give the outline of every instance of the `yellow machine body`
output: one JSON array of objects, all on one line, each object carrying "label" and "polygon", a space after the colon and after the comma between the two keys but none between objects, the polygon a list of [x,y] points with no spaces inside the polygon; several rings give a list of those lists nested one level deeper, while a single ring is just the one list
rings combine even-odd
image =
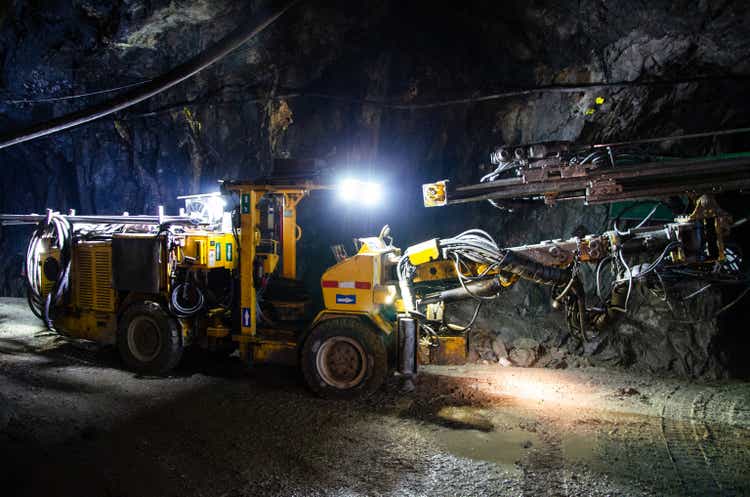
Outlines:
[{"label": "yellow machine body", "polygon": [[438,261],[440,258],[440,252],[438,246],[438,239],[432,239],[414,245],[408,248],[405,253],[411,263],[415,266],[417,266],[434,261]]},{"label": "yellow machine body", "polygon": [[429,358],[428,360],[430,364],[451,365],[462,365],[466,363],[467,359],[467,343],[465,335],[446,335],[437,337],[439,344],[437,347],[429,347]]},{"label": "yellow machine body", "polygon": [[87,339],[110,345],[115,343],[116,337],[116,316],[114,313],[102,312],[84,309],[74,309],[62,313],[55,321],[55,325],[61,329],[65,334],[79,338]]},{"label": "yellow machine body", "polygon": [[[297,351],[296,330],[288,330],[283,328],[261,327],[258,321],[257,275],[259,266],[263,274],[272,274],[278,270],[283,278],[296,279],[296,244],[301,236],[301,229],[296,223],[296,211],[298,203],[313,190],[327,188],[311,182],[302,181],[285,184],[276,184],[245,182],[224,183],[225,190],[237,194],[240,200],[240,214],[239,245],[242,249],[242,259],[239,265],[240,283],[240,330],[231,337],[238,343],[241,358],[256,362],[296,362]],[[282,213],[280,230],[281,240],[262,239],[260,228],[262,219],[261,202],[266,197],[281,198]],[[297,308],[294,303],[282,304],[281,312],[295,312]]]},{"label": "yellow machine body", "polygon": [[[303,232],[296,222],[298,203],[313,190],[327,188],[313,183],[299,182],[288,184],[258,184],[251,182],[231,182],[223,185],[225,192],[236,194],[240,200],[239,226],[235,231],[227,232],[188,227],[167,236],[142,233],[118,233],[104,241],[77,241],[72,248],[71,284],[67,301],[58,308],[54,324],[67,334],[104,343],[116,343],[119,316],[132,302],[155,301],[165,308],[169,308],[175,272],[205,282],[213,271],[230,271],[237,282],[233,290],[239,302],[239,322],[233,320],[234,313],[227,308],[207,309],[202,318],[177,318],[183,335],[183,344],[196,343],[212,349],[235,343],[242,358],[251,362],[297,363],[299,347],[307,332],[323,321],[342,317],[366,320],[384,335],[393,335],[396,328],[396,315],[404,309],[390,269],[401,252],[378,237],[362,239],[357,253],[335,264],[322,275],[321,286],[324,308],[310,321],[294,321],[290,316],[300,315],[309,301],[264,297],[263,303],[273,309],[277,321],[260,319],[258,291],[266,282],[265,274],[292,280],[296,277],[296,245]],[[151,239],[159,246],[144,254],[150,261],[133,260],[134,269],[143,261],[151,272],[143,278],[150,281],[150,290],[120,287],[115,281],[122,270],[129,274],[129,261],[126,255],[121,270],[122,255],[113,256],[115,242],[127,247],[128,239],[136,246]],[[269,202],[283,210],[271,233],[264,224]],[[421,262],[437,258],[435,242],[421,246],[413,256]],[[43,288],[52,289],[55,281],[43,281]],[[135,276],[135,287],[141,279]]]},{"label": "yellow machine body", "polygon": [[184,245],[181,249],[183,255],[191,258],[195,260],[193,264],[196,269],[212,269],[219,268],[234,269],[237,265],[237,253],[236,242],[232,233],[203,232],[190,232],[184,236]]},{"label": "yellow machine body", "polygon": [[[111,277],[111,243],[104,241],[82,241],[74,245],[70,276],[72,291],[70,297],[56,313],[55,326],[65,334],[79,338],[88,339],[107,344],[115,343],[117,294],[112,288]],[[55,282],[48,279],[42,270],[42,291],[44,296],[52,290]],[[59,261],[59,250],[55,248],[48,251],[48,257],[52,257]]]},{"label": "yellow machine body", "polygon": [[[364,238],[357,254],[340,262],[327,270],[321,279],[324,308],[302,331],[286,329],[282,326],[275,327],[259,323],[256,274],[260,265],[263,273],[279,272],[282,278],[291,279],[296,278],[296,245],[303,233],[296,221],[298,203],[314,190],[327,189],[327,187],[307,182],[298,182],[287,184],[264,184],[233,182],[224,188],[240,196],[240,245],[242,249],[242,260],[240,264],[240,332],[232,337],[238,342],[241,357],[257,362],[296,362],[300,335],[323,320],[345,316],[358,316],[368,320],[385,333],[393,332],[393,323],[381,315],[382,308],[396,304],[397,291],[395,286],[384,285],[383,266],[389,253],[395,251],[377,238]],[[260,206],[264,197],[280,198],[283,211],[281,217],[281,241],[261,239],[260,232],[262,217]],[[278,312],[286,312],[288,306],[295,306],[294,302],[279,303]]]},{"label": "yellow machine body", "polygon": [[46,297],[53,289],[55,281],[48,279],[47,274],[44,270],[44,265],[49,258],[54,259],[59,265],[60,259],[60,250],[56,247],[52,247],[46,244],[44,248],[45,254],[46,257],[40,258],[39,264],[39,268],[38,268],[41,280],[41,285],[42,295]]},{"label": "yellow machine body", "polygon": [[325,272],[321,280],[321,284],[325,308],[329,310],[350,312],[354,311],[367,312],[371,311],[374,305],[374,288],[379,282],[379,264],[380,258],[378,254],[359,254],[338,263]]},{"label": "yellow machine body", "polygon": [[325,309],[331,311],[352,312],[369,314],[379,309],[381,305],[394,305],[397,295],[396,285],[388,285],[384,275],[383,267],[387,262],[387,256],[394,251],[393,247],[386,246],[377,238],[362,239],[362,246],[356,255],[341,261],[327,270],[321,278],[321,285]]},{"label": "yellow machine body", "polygon": [[274,273],[278,266],[280,261],[280,258],[278,250],[278,241],[272,240],[261,239],[261,241],[256,252],[256,258],[262,265],[264,275],[265,274],[270,274]]}]

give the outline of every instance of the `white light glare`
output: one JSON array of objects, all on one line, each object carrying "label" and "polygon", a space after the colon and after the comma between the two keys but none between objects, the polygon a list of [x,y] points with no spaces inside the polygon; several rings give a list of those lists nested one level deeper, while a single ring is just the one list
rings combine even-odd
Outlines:
[{"label": "white light glare", "polygon": [[339,198],[347,202],[358,201],[367,206],[373,206],[378,204],[382,201],[383,195],[382,187],[379,183],[350,179],[344,179],[339,184],[337,188]]},{"label": "white light glare", "polygon": [[216,222],[221,220],[223,216],[226,205],[226,201],[220,196],[213,196],[208,198],[207,205],[207,209],[209,218],[211,222]]}]

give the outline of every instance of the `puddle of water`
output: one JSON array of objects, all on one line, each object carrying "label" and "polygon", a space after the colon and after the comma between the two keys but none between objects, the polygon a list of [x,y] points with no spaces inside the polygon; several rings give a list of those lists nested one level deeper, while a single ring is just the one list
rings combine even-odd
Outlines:
[{"label": "puddle of water", "polygon": [[600,458],[598,454],[598,441],[595,435],[590,433],[568,433],[561,439],[561,449],[565,460],[580,463],[596,463]]},{"label": "puddle of water", "polygon": [[[492,411],[464,406],[457,407],[453,406],[441,409],[438,414],[439,418],[451,422],[452,429],[443,425],[436,433],[437,440],[447,451],[457,456],[496,463],[503,466],[512,468],[532,450],[541,448],[545,443],[537,432],[538,421],[520,412]],[[602,464],[602,442],[596,434],[598,425],[593,426],[578,426],[572,429],[557,429],[560,439],[560,448],[564,460],[573,463],[581,463],[606,469],[606,465]]]},{"label": "puddle of water", "polygon": [[448,452],[459,457],[492,462],[502,466],[511,471],[521,471],[515,468],[516,463],[524,458],[528,451],[541,446],[542,442],[538,434],[521,427],[527,421],[524,417],[508,413],[500,415],[496,412],[465,406],[446,406],[439,411],[437,415],[444,423],[435,433],[438,442]]},{"label": "puddle of water", "polygon": [[512,467],[530,450],[534,447],[540,447],[541,441],[537,434],[519,429],[513,429],[487,432],[471,429],[449,429],[441,428],[436,435],[438,440],[447,451],[459,457],[489,461],[505,466]]}]

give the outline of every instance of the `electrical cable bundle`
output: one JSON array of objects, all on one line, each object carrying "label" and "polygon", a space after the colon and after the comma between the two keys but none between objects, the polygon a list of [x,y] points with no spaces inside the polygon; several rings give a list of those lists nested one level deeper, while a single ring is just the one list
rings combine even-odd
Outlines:
[{"label": "electrical cable bundle", "polygon": [[[496,269],[514,274],[522,278],[538,283],[548,285],[566,285],[570,279],[570,270],[540,263],[508,249],[500,249],[490,235],[483,230],[473,229],[462,233],[452,238],[439,240],[439,246],[445,258],[455,261],[459,280],[470,280],[481,279],[489,272]],[[485,270],[479,275],[475,277],[462,276],[461,267],[466,267],[466,261],[486,266]]]},{"label": "electrical cable bundle", "polygon": [[[540,263],[508,249],[500,249],[494,240],[487,232],[477,229],[471,229],[453,237],[439,240],[438,245],[443,257],[454,262],[458,280],[469,294],[472,293],[465,287],[465,283],[482,279],[495,270],[508,272],[537,283],[549,285],[565,285],[570,281],[571,273],[570,269],[547,265]],[[399,261],[397,267],[398,278],[401,283],[408,282],[415,269],[409,262],[408,256],[404,255]],[[470,265],[484,265],[482,272],[475,276],[466,276]]]},{"label": "electrical cable bundle", "polygon": [[[71,263],[72,241],[72,226],[65,217],[55,213],[50,213],[45,221],[40,223],[32,235],[27,249],[26,262],[27,296],[28,303],[33,313],[45,322],[48,329],[54,329],[52,314],[55,307],[61,302],[69,287],[69,278]],[[59,264],[51,257],[42,262],[41,257],[45,250],[45,245],[50,246],[57,246],[60,251],[60,259]],[[45,277],[54,283],[49,292],[45,294],[42,285],[42,271],[45,271]]]},{"label": "electrical cable bundle", "polygon": [[[746,286],[741,293],[731,302],[720,309],[713,317],[715,317],[729,309],[750,292],[750,277],[743,273],[741,255],[730,247],[724,247],[724,260],[710,266],[704,265],[675,264],[673,259],[670,264],[664,265],[665,261],[670,261],[671,253],[682,246],[681,241],[673,240],[666,244],[660,253],[653,261],[643,264],[636,264],[627,260],[621,247],[617,247],[611,255],[601,260],[597,266],[595,274],[596,291],[602,305],[627,313],[634,282],[646,281],[649,288],[658,284],[662,291],[661,298],[671,310],[674,310],[669,296],[671,288],[682,282],[691,281],[704,283],[702,287],[681,298],[683,302],[689,301],[713,286]],[[634,227],[624,231],[619,228],[616,218],[613,224],[614,233],[622,237],[627,237],[650,221],[657,209],[662,203],[657,201],[648,214]],[[601,270],[608,264],[612,264],[615,275],[610,292],[606,295],[602,295]],[[618,287],[626,283],[627,287],[624,303],[621,307],[611,305],[610,298]]]},{"label": "electrical cable bundle", "polygon": [[480,183],[490,182],[496,180],[505,173],[516,169],[523,166],[522,162],[516,161],[512,161],[510,162],[500,162],[495,170],[485,175],[480,179]]},{"label": "electrical cable bundle", "polygon": [[615,167],[621,165],[635,164],[653,161],[666,158],[654,156],[637,147],[605,147],[607,148],[588,149],[584,151],[579,151],[569,158],[570,165],[580,165],[591,164],[597,167],[607,165],[611,167]]},{"label": "electrical cable bundle", "polygon": [[[511,273],[528,280],[547,285],[564,285],[570,282],[572,274],[570,269],[545,265],[507,249],[500,249],[495,241],[487,232],[477,229],[471,229],[450,238],[441,239],[437,243],[444,259],[453,261],[459,283],[468,296],[477,301],[477,306],[469,323],[465,326],[447,325],[449,329],[456,331],[466,331],[472,326],[477,318],[482,302],[495,299],[500,294],[480,295],[469,288],[472,283],[494,276],[494,271],[501,271]],[[398,261],[397,270],[402,296],[407,312],[422,317],[417,311],[414,301],[411,280],[415,270],[409,261],[409,256],[405,255]],[[472,270],[471,266],[484,266],[479,274],[469,276]]]}]

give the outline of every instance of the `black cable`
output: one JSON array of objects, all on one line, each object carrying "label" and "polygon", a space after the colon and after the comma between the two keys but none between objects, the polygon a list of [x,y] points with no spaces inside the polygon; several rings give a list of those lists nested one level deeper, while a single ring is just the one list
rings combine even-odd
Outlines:
[{"label": "black cable", "polygon": [[714,315],[715,318],[722,313],[726,311],[732,307],[736,304],[750,292],[750,286],[746,287],[735,299],[728,304],[719,309]]},{"label": "black cable", "polygon": [[603,148],[637,144],[656,143],[666,141],[675,141],[713,136],[718,136],[731,134],[750,133],[750,127],[744,127],[725,130],[709,131],[698,133],[672,136],[641,139],[603,144],[595,144],[590,146],[593,148]]},{"label": "black cable", "polygon": [[624,233],[619,231],[618,223],[622,216],[627,212],[638,206],[646,204],[655,204],[653,208],[647,216],[639,222],[635,229],[642,227],[653,216],[660,205],[667,206],[662,201],[658,200],[648,200],[644,201],[637,201],[631,204],[624,209],[617,215],[613,221],[613,230],[619,235],[628,234],[630,230]]},{"label": "black cable", "polygon": [[721,278],[708,276],[708,274],[696,271],[691,271],[684,269],[676,269],[670,268],[664,270],[662,273],[663,276],[672,276],[676,278],[689,277],[702,280],[706,282],[728,285],[743,285],[750,284],[750,278],[736,279],[738,278]]},{"label": "black cable", "polygon": [[656,269],[666,257],[669,252],[678,247],[683,245],[678,241],[673,241],[667,244],[661,253],[654,262],[653,262],[644,270],[638,274],[635,278],[640,279],[644,277]]},{"label": "black cable", "polygon": [[613,258],[612,256],[608,256],[599,261],[597,265],[595,280],[596,278],[596,287],[597,295],[603,305],[607,304],[602,295],[601,290],[601,284],[600,273],[605,264],[612,262]]},{"label": "black cable", "polygon": [[706,284],[706,285],[684,297],[683,298],[682,300],[685,301],[689,300],[704,292],[712,286],[712,283],[711,283]]},{"label": "black cable", "polygon": [[664,295],[662,299],[666,304],[672,314],[674,314],[674,309],[670,301],[668,291],[660,272],[658,271],[654,271],[654,275],[655,274],[659,282],[662,289]]},{"label": "black cable", "polygon": [[464,332],[469,331],[474,324],[478,316],[478,314],[482,304],[482,302],[478,302],[471,319],[467,324],[462,326],[451,323],[446,323],[446,327],[452,331],[459,331]]},{"label": "black cable", "polygon": [[458,263],[458,256],[456,253],[454,263],[457,274],[457,278],[461,286],[466,293],[472,298],[480,302],[483,301],[487,301],[496,299],[499,295],[497,294],[493,296],[485,297],[487,296],[480,296],[475,294],[468,289],[464,282],[463,276],[460,271]]},{"label": "black cable", "polygon": [[[135,117],[147,117],[172,110],[177,107],[200,105],[235,105],[239,103],[263,103],[276,100],[286,100],[300,98],[309,98],[322,99],[347,103],[372,105],[391,110],[424,110],[491,101],[543,93],[577,93],[593,89],[612,88],[674,86],[705,81],[726,80],[743,80],[750,79],[750,75],[730,75],[721,76],[707,76],[681,79],[677,80],[600,82],[578,84],[574,85],[547,85],[517,89],[477,96],[460,98],[413,104],[340,95],[292,90],[284,94],[256,98],[217,102],[185,101],[161,108],[149,113],[141,114]],[[593,145],[592,147],[605,147],[608,145]]]},{"label": "black cable", "polygon": [[151,79],[147,79],[142,81],[116,87],[91,91],[83,93],[57,97],[31,98],[21,98],[13,100],[3,100],[2,103],[11,105],[20,104],[50,103],[76,99],[120,91],[145,84],[151,81]]},{"label": "black cable", "polygon": [[125,109],[152,97],[188,79],[213,64],[244,44],[271,25],[288,10],[301,0],[290,0],[286,5],[259,18],[254,22],[248,23],[239,27],[216,44],[166,73],[135,89],[98,104],[45,121],[13,133],[0,137],[0,149],[48,135],[90,122]]}]

